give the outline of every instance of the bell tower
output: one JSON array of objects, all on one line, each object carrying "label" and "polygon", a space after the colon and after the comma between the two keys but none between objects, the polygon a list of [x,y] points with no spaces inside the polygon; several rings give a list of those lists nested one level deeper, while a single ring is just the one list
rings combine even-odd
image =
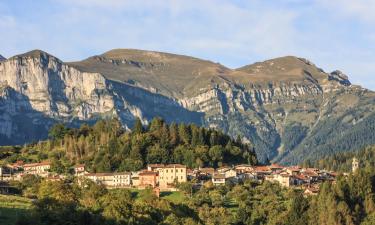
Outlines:
[{"label": "bell tower", "polygon": [[359,160],[355,157],[354,156],[352,163],[352,171],[353,173],[357,171],[359,168]]}]

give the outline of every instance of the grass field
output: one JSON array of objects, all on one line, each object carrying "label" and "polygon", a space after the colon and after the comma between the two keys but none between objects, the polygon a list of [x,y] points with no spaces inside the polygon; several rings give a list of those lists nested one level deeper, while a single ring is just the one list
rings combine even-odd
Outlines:
[{"label": "grass field", "polygon": [[14,225],[18,217],[24,214],[26,214],[31,207],[31,200],[29,199],[17,196],[5,195],[0,195],[0,224],[3,225]]}]

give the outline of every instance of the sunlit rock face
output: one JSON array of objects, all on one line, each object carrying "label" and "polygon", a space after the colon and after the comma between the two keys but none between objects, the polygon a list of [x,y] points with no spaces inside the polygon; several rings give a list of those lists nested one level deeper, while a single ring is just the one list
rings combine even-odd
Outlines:
[{"label": "sunlit rock face", "polygon": [[[36,50],[6,59],[0,57],[0,144],[23,143],[46,138],[49,127],[58,122],[62,122],[72,126],[78,126],[83,123],[91,123],[101,118],[119,117],[126,129],[132,127],[135,118],[139,116],[145,125],[154,117],[159,116],[168,121],[195,123],[221,130],[235,137],[240,136],[244,140],[253,144],[261,161],[271,160],[287,163],[295,163],[307,158],[315,158],[316,152],[330,151],[332,143],[328,140],[344,138],[350,139],[353,132],[359,134],[363,123],[373,123],[374,93],[361,87],[352,85],[346,75],[339,71],[327,73],[307,60],[291,56],[278,58],[256,63],[233,70],[216,63],[191,57],[157,52],[122,49],[115,49],[98,56],[94,56],[79,62],[65,63],[53,56],[40,50]],[[346,151],[365,144],[375,143],[373,136],[368,135],[361,143],[354,141],[342,148]],[[338,128],[339,133],[333,131],[332,127]]]}]

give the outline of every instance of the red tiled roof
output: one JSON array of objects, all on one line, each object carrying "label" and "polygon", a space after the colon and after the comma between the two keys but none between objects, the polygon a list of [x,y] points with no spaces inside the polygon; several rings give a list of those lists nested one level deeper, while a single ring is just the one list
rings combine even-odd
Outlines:
[{"label": "red tiled roof", "polygon": [[50,165],[51,163],[46,161],[45,162],[35,163],[24,164],[23,167],[33,167],[37,166]]},{"label": "red tiled roof", "polygon": [[271,164],[269,167],[269,168],[274,169],[283,169],[284,167],[278,164]]},{"label": "red tiled roof", "polygon": [[156,176],[159,174],[157,172],[149,171],[144,171],[138,174],[140,176]]},{"label": "red tiled roof", "polygon": [[253,168],[255,169],[254,170],[257,172],[265,172],[270,170],[268,166],[257,166]]}]

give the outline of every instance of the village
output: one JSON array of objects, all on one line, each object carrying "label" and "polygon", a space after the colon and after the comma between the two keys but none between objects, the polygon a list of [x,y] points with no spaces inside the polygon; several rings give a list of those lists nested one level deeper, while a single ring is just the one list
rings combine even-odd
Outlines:
[{"label": "village", "polygon": [[[177,164],[149,164],[146,169],[135,172],[92,173],[88,172],[84,164],[74,166],[74,176],[84,179],[88,179],[103,185],[108,189],[121,188],[134,188],[139,189],[152,188],[161,191],[176,191],[178,183],[190,181],[195,188],[199,188],[205,183],[211,181],[213,185],[224,185],[229,182],[235,184],[249,179],[254,181],[261,182],[265,181],[276,182],[285,187],[303,189],[305,195],[315,195],[318,193],[320,184],[325,181],[335,182],[337,174],[331,171],[322,170],[315,168],[302,168],[298,166],[293,166],[285,167],[277,164],[273,164],[266,166],[255,166],[243,164],[230,167],[226,166],[215,169],[213,168],[201,168],[189,169],[185,165]],[[35,175],[40,176],[48,180],[63,180],[67,176],[50,172],[51,163],[47,161],[36,163],[25,163],[20,160],[15,163],[0,167],[0,172],[1,192],[5,194],[8,190],[8,185],[9,181],[20,181],[25,175]],[[353,158],[352,167],[353,172],[358,169],[359,165],[358,159]]]}]

